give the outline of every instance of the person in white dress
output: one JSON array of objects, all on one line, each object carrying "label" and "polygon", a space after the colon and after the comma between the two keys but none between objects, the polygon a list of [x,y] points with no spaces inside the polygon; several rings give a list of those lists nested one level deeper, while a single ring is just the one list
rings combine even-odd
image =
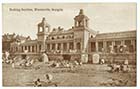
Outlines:
[{"label": "person in white dress", "polygon": [[48,63],[49,61],[49,59],[46,53],[44,52],[43,51],[42,58],[44,63]]}]

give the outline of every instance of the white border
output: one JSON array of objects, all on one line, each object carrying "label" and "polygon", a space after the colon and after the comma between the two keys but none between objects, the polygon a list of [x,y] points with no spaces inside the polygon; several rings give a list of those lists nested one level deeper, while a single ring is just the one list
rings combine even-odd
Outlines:
[{"label": "white border", "polygon": [[43,2],[56,2],[54,3],[59,2],[63,2],[61,3],[66,2],[136,2],[139,0],[2,0],[3,3],[13,3],[14,2],[15,3],[20,2],[24,3],[23,2],[33,3],[31,2],[40,2],[38,3]]},{"label": "white border", "polygon": [[[81,3],[96,2],[118,2],[122,3],[123,2],[136,2],[137,4],[137,87],[60,87],[63,88],[80,88],[78,89],[85,88],[83,89],[88,88],[96,88],[100,89],[109,88],[111,89],[118,88],[116,89],[120,88],[131,89],[136,88],[134,89],[138,88],[140,89],[140,76],[139,78],[140,72],[140,58],[139,60],[140,56],[139,54],[140,52],[138,44],[139,45],[140,45],[140,41],[138,39],[140,35],[139,28],[140,30],[140,0],[76,0],[78,1],[74,0],[1,0],[0,3],[1,3],[0,6],[0,19],[1,17],[0,26],[0,49],[1,47],[0,53],[3,53],[2,52],[2,39],[1,41],[2,37],[2,3],[41,3],[45,2],[48,3],[46,2],[51,3],[66,3],[64,2],[73,3]],[[1,88],[10,89],[18,89],[20,88],[29,89],[34,87],[11,87],[13,88],[9,87],[2,87],[2,62],[0,62],[0,86]],[[40,87],[45,89],[47,87]],[[52,89],[54,88],[50,87],[48,88]],[[0,54],[0,59],[2,55]],[[54,87],[57,88],[61,88],[59,87]],[[39,87],[35,88],[37,89]]]}]

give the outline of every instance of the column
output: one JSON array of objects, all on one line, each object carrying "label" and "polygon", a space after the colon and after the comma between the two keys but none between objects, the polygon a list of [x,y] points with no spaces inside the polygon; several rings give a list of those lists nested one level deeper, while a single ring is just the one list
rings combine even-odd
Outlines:
[{"label": "column", "polygon": [[114,52],[115,41],[112,41],[112,44],[111,53],[115,53]]},{"label": "column", "polygon": [[98,42],[97,41],[95,42],[96,48],[96,52],[98,52]]},{"label": "column", "polygon": [[67,46],[67,52],[69,52],[69,48],[70,44],[68,41]]},{"label": "column", "polygon": [[32,52],[32,44],[30,47],[30,52]]},{"label": "column", "polygon": [[61,52],[63,52],[63,43],[61,43]]},{"label": "column", "polygon": [[91,49],[91,44],[92,46],[91,42],[88,42],[88,53],[91,52],[92,52]]},{"label": "column", "polygon": [[50,50],[52,50],[52,44],[50,42]]},{"label": "column", "polygon": [[58,47],[58,43],[55,43],[55,49],[56,51]]},{"label": "column", "polygon": [[112,46],[115,46],[115,41],[112,41]]},{"label": "column", "polygon": [[47,42],[45,45],[45,50],[48,51]]},{"label": "column", "polygon": [[34,52],[36,52],[36,45],[34,45]]},{"label": "column", "polygon": [[102,51],[106,52],[107,46],[107,42],[105,41],[103,41],[103,48],[104,50]]},{"label": "column", "polygon": [[72,43],[74,44],[74,50],[76,50],[77,52],[76,43],[77,42]]},{"label": "column", "polygon": [[37,43],[35,46],[36,54],[37,52]]},{"label": "column", "polygon": [[25,46],[23,46],[23,53],[25,50]]},{"label": "column", "polygon": [[136,46],[135,43],[136,45],[135,40],[131,40],[131,45],[133,45],[133,50],[135,51],[136,51],[135,48],[136,50]]},{"label": "column", "polygon": [[37,44],[37,52],[39,52],[39,44]]},{"label": "column", "polygon": [[123,46],[125,45],[125,41],[123,39],[121,42],[122,47]]}]

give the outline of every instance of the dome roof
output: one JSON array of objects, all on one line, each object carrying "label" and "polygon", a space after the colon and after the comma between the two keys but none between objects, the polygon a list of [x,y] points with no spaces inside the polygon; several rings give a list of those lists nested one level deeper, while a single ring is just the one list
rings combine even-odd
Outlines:
[{"label": "dome roof", "polygon": [[44,25],[48,27],[49,26],[50,26],[47,22],[44,16],[42,19],[42,21],[37,25],[40,26],[44,26]]}]

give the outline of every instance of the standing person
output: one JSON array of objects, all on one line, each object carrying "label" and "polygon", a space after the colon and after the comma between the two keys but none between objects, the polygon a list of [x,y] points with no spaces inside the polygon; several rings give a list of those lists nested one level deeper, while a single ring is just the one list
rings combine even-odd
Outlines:
[{"label": "standing person", "polygon": [[8,51],[5,52],[5,57],[6,63],[7,63],[11,62],[9,60],[9,55],[10,55]]},{"label": "standing person", "polygon": [[104,64],[105,62],[106,61],[102,58],[100,61],[100,64]]},{"label": "standing person", "polygon": [[124,65],[128,65],[129,63],[127,59],[124,60]]},{"label": "standing person", "polygon": [[125,58],[123,68],[123,72],[127,72],[130,71],[129,64],[128,60],[126,59]]},{"label": "standing person", "polygon": [[10,55],[8,51],[6,51],[5,54],[6,59],[8,60],[9,55]]},{"label": "standing person", "polygon": [[47,55],[46,52],[43,52],[42,57],[44,63],[47,63],[49,60]]},{"label": "standing person", "polygon": [[5,53],[6,52],[2,53],[2,63],[5,63],[6,60]]}]

